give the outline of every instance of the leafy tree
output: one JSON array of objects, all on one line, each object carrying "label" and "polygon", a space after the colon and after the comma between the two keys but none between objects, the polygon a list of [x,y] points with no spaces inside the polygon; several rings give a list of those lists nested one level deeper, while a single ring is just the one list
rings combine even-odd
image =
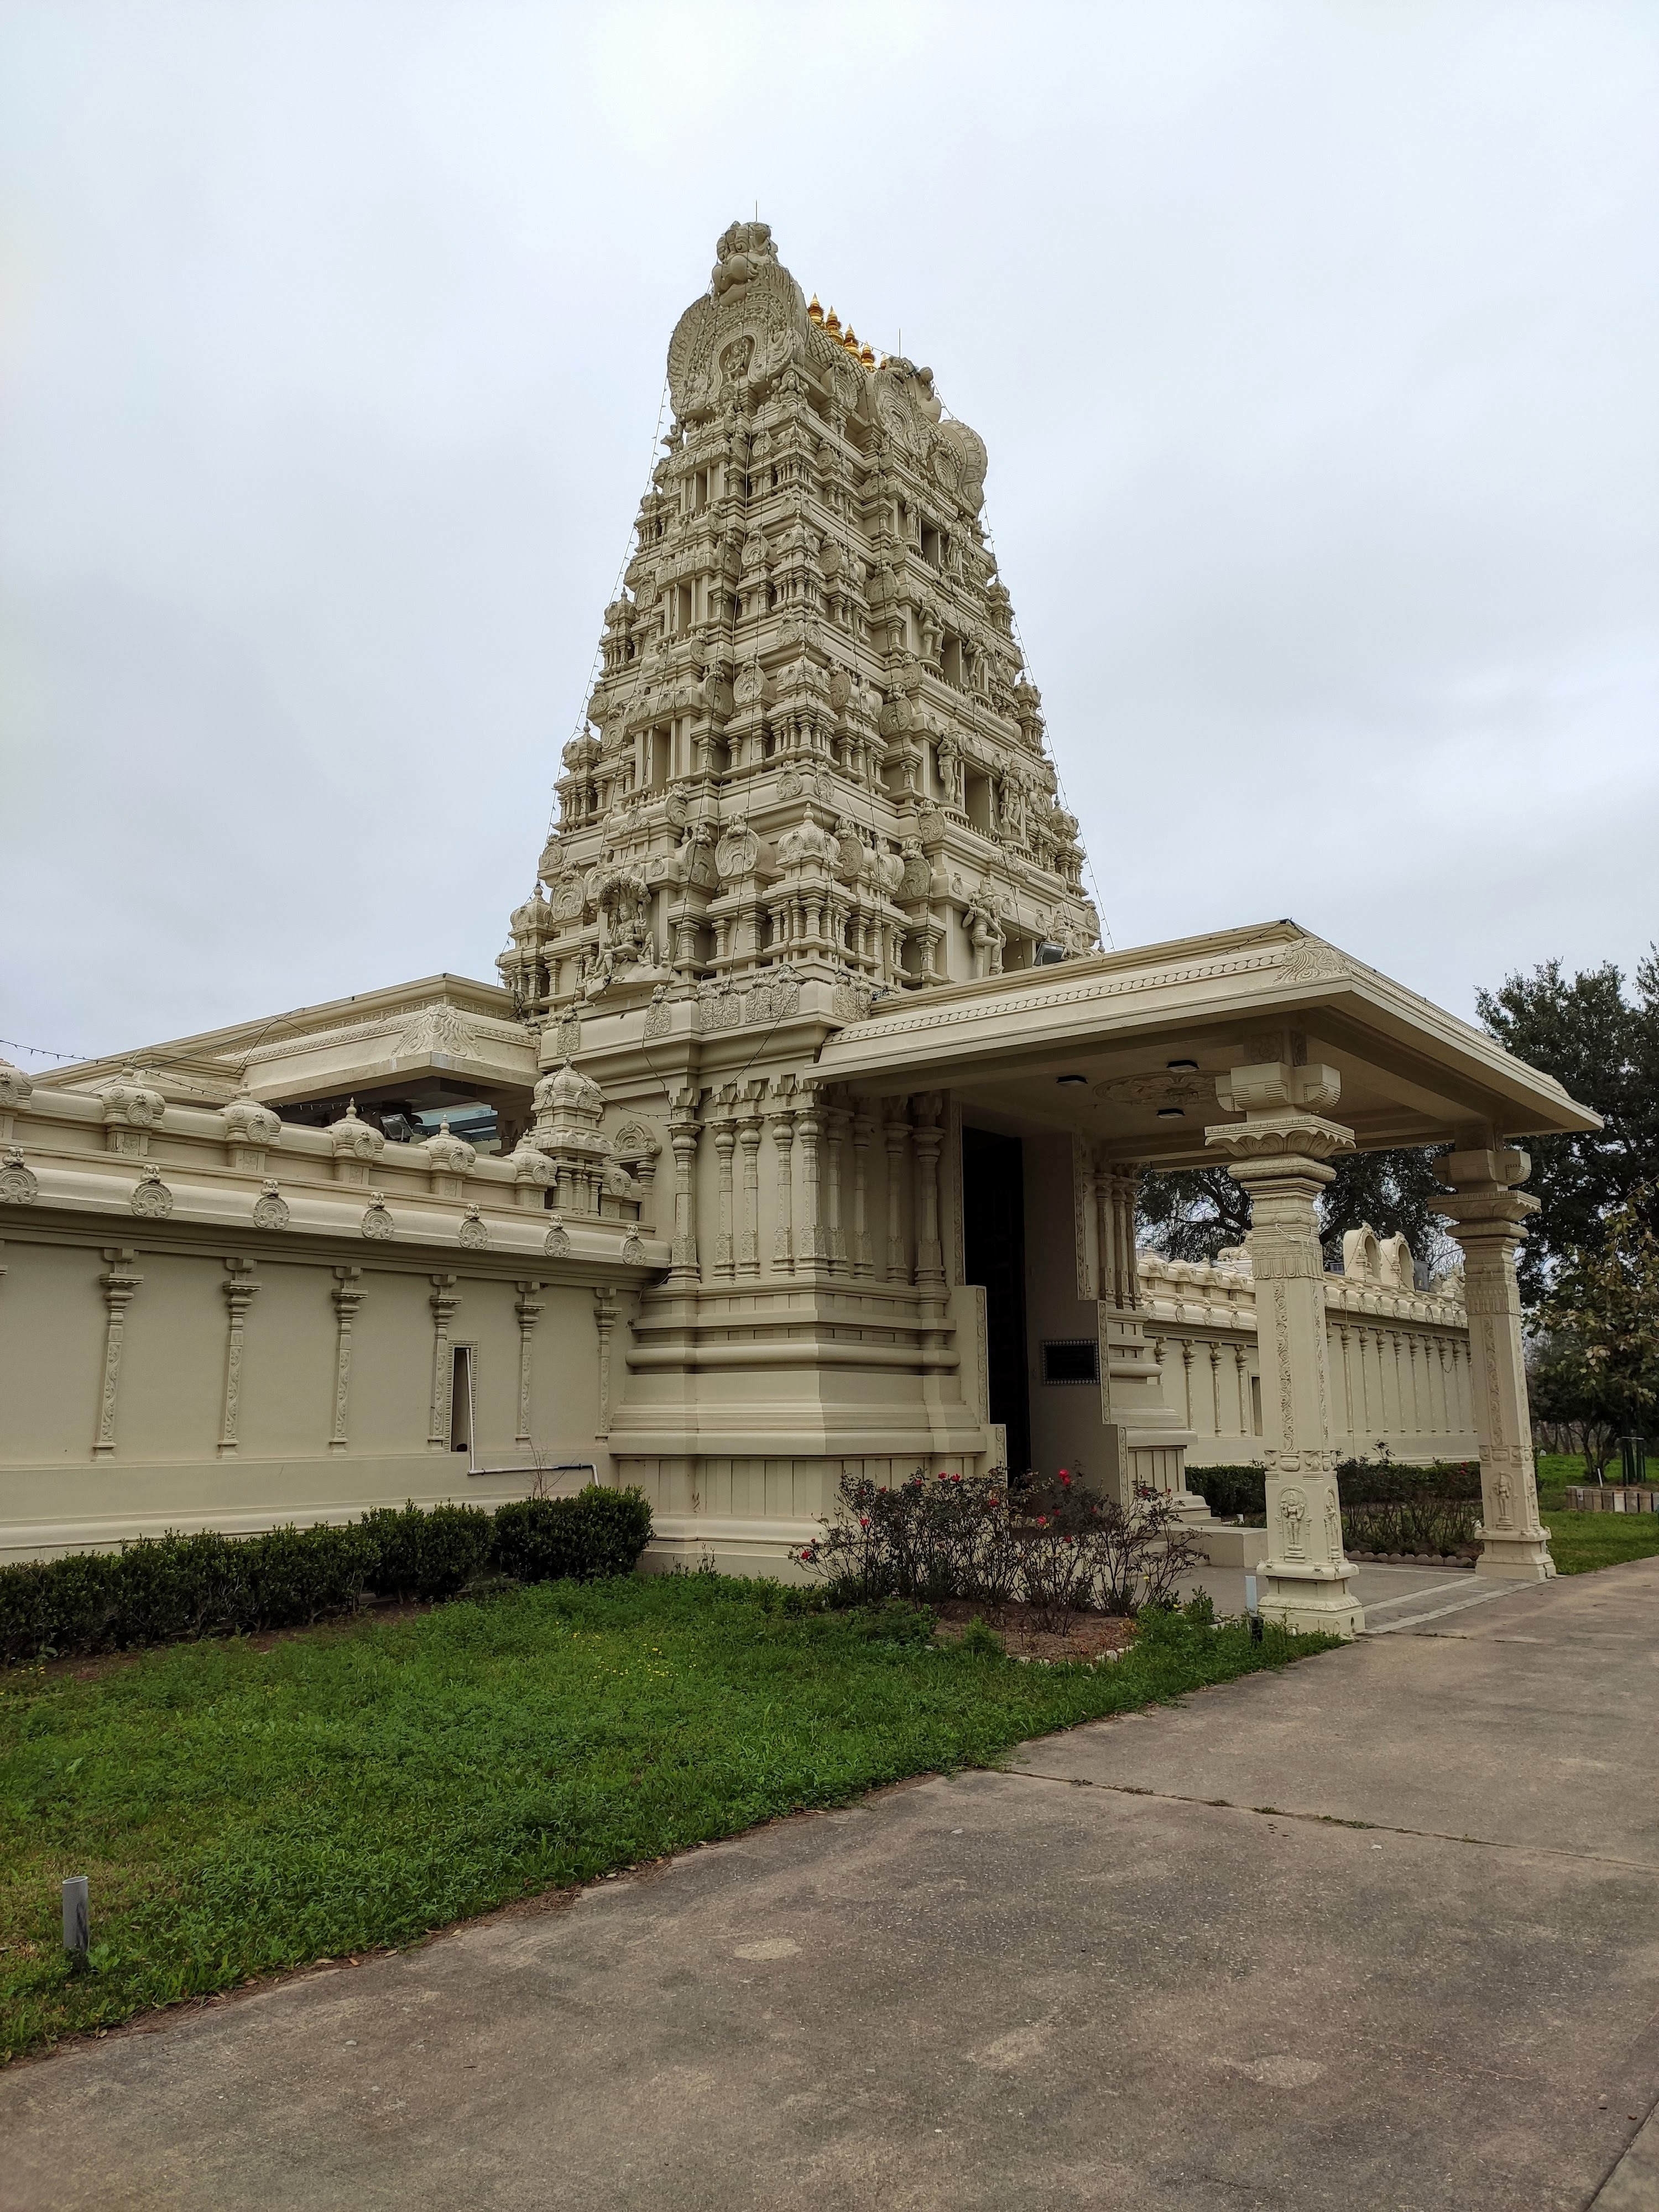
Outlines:
[{"label": "leafy tree", "polygon": [[[1557,1416],[1582,1424],[1613,1423],[1624,1433],[1646,1431],[1659,1404],[1659,1235],[1650,1223],[1656,1194],[1639,1188],[1626,1204],[1598,1224],[1599,1242],[1567,1253],[1540,1311],[1540,1321],[1559,1350],[1544,1369],[1547,1403],[1577,1409]],[[1534,1407],[1540,1418],[1553,1418],[1542,1407]]]},{"label": "leafy tree", "polygon": [[1547,1447],[1582,1455],[1587,1474],[1596,1479],[1616,1452],[1626,1408],[1608,1389],[1606,1376],[1588,1359],[1583,1344],[1575,1337],[1554,1330],[1537,1335],[1528,1346],[1528,1389],[1534,1423],[1551,1438]]},{"label": "leafy tree", "polygon": [[1635,969],[1633,995],[1627,995],[1623,974],[1613,962],[1566,977],[1559,960],[1509,976],[1498,992],[1477,994],[1479,1013],[1490,1035],[1507,1050],[1557,1079],[1572,1097],[1604,1116],[1601,1132],[1526,1139],[1534,1168],[1528,1188],[1543,1202],[1521,1258],[1522,1291],[1530,1304],[1540,1298],[1570,1253],[1600,1249],[1612,1216],[1632,1206],[1653,1229],[1659,1229],[1659,951],[1651,950]]},{"label": "leafy tree", "polygon": [[[1403,1149],[1342,1155],[1332,1163],[1336,1173],[1320,1200],[1320,1232],[1328,1267],[1339,1267],[1343,1234],[1368,1223],[1382,1237],[1404,1233],[1414,1257],[1432,1267],[1444,1264],[1455,1252],[1443,1219],[1430,1210],[1430,1200],[1442,1188],[1432,1170],[1433,1150]],[[1250,1205],[1243,1190],[1220,1165],[1148,1177],[1141,1188],[1140,1222],[1152,1247],[1172,1259],[1209,1261],[1221,1248],[1243,1243],[1250,1227]]]}]

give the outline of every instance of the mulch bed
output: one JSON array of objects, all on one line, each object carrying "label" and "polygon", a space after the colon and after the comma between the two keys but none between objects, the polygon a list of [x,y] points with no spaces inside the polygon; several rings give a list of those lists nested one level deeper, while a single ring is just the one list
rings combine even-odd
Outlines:
[{"label": "mulch bed", "polygon": [[1015,1658],[1046,1661],[1096,1661],[1105,1656],[1118,1656],[1133,1642],[1137,1624],[1131,1619],[1079,1610],[1067,1614],[1062,1629],[1037,1626],[1031,1606],[1020,1601],[997,1607],[966,1601],[949,1601],[939,1607],[939,1624],[936,1633],[942,1641],[957,1641],[970,1620],[981,1619],[1001,1637],[1006,1652]]}]

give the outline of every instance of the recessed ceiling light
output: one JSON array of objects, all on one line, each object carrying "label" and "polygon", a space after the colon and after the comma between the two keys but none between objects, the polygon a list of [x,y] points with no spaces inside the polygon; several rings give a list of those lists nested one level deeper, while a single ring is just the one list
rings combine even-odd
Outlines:
[{"label": "recessed ceiling light", "polygon": [[1166,1106],[1158,1109],[1158,1118],[1184,1118],[1184,1110],[1177,1106]]},{"label": "recessed ceiling light", "polygon": [[1167,1071],[1173,1073],[1198,1073],[1198,1062],[1189,1059],[1170,1060],[1166,1064]]},{"label": "recessed ceiling light", "polygon": [[1078,1086],[1085,1085],[1088,1080],[1087,1077],[1080,1073],[1070,1073],[1062,1075],[1056,1079],[1059,1086]]}]

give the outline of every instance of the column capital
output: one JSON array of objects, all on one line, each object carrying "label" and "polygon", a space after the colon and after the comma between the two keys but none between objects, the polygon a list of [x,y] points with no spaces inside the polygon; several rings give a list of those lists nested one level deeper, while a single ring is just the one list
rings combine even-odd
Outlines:
[{"label": "column capital", "polygon": [[1531,1173],[1529,1155],[1514,1146],[1498,1147],[1456,1151],[1433,1162],[1435,1175],[1449,1189],[1428,1200],[1429,1206],[1453,1221],[1452,1236],[1468,1249],[1468,1240],[1511,1244],[1521,1242],[1524,1220],[1540,1210],[1540,1200],[1516,1188]]},{"label": "column capital", "polygon": [[1256,1115],[1244,1121],[1206,1127],[1206,1146],[1228,1155],[1229,1173],[1242,1182],[1287,1175],[1304,1176],[1321,1183],[1333,1180],[1334,1170],[1324,1164],[1334,1155],[1355,1149],[1353,1131],[1316,1113],[1294,1109]]}]

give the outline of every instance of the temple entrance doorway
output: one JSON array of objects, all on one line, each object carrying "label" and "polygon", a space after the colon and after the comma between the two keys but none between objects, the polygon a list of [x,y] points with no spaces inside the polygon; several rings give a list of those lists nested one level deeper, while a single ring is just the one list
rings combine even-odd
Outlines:
[{"label": "temple entrance doorway", "polygon": [[1030,1429],[1026,1322],[1023,1148],[1018,1139],[968,1126],[962,1132],[965,1278],[986,1289],[989,1419],[1006,1428],[1009,1469],[1019,1474],[1030,1464]]}]

